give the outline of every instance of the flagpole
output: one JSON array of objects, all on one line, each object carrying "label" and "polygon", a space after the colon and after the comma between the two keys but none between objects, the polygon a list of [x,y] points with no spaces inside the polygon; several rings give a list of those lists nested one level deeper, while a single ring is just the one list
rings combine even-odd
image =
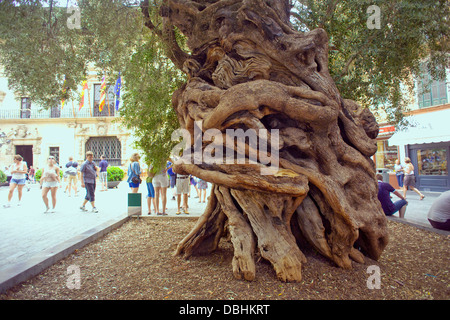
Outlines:
[{"label": "flagpole", "polygon": [[89,85],[87,86],[88,100],[88,106],[90,114],[90,117],[92,117],[92,112],[90,102],[90,94]]},{"label": "flagpole", "polygon": [[[108,116],[110,116],[110,111],[109,98],[109,94],[107,89],[106,92],[106,96],[108,108]],[[108,88],[109,90],[109,87]]]},{"label": "flagpole", "polygon": [[76,117],[74,109],[74,103],[72,98],[72,108],[74,119]]}]

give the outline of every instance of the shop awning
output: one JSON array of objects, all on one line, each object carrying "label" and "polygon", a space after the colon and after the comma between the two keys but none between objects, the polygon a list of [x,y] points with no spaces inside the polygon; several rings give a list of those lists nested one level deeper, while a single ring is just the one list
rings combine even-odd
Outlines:
[{"label": "shop awning", "polygon": [[436,143],[450,141],[450,109],[412,116],[408,116],[407,119],[410,124],[411,125],[402,130],[397,130],[396,132],[389,140],[389,145],[401,145],[431,143]]}]

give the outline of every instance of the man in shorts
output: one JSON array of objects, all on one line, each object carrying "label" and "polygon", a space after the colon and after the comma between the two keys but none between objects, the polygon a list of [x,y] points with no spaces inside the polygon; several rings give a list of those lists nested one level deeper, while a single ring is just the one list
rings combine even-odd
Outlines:
[{"label": "man in shorts", "polygon": [[82,205],[80,208],[83,212],[86,212],[85,203],[90,202],[92,206],[92,212],[97,213],[98,211],[95,205],[95,194],[97,171],[97,167],[93,159],[94,157],[93,152],[89,151],[86,154],[86,161],[82,164],[80,169],[81,177],[81,187],[86,188],[86,195]]},{"label": "man in shorts", "polygon": [[[408,204],[402,195],[398,192],[388,183],[382,182],[383,178],[381,174],[377,174],[376,177],[377,177],[379,189],[378,194],[378,198],[381,204],[383,210],[386,216],[390,216],[399,211],[399,218],[404,218],[407,204]],[[391,192],[401,199],[394,203],[391,201],[390,194]]]},{"label": "man in shorts", "polygon": [[[189,214],[188,209],[188,197],[190,185],[190,182],[189,175],[181,175],[177,174],[176,182],[177,202],[178,209],[176,213],[178,216],[181,212],[182,208],[185,214]],[[181,197],[183,194],[183,207],[180,207],[181,201]]]}]

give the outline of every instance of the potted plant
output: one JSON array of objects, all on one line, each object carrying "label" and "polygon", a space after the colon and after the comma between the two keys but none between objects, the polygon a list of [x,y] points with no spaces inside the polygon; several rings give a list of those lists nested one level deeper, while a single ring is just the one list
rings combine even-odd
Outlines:
[{"label": "potted plant", "polygon": [[112,166],[108,166],[107,169],[107,174],[108,188],[117,188],[118,184],[122,181],[125,173],[124,174],[124,170],[119,167]]}]

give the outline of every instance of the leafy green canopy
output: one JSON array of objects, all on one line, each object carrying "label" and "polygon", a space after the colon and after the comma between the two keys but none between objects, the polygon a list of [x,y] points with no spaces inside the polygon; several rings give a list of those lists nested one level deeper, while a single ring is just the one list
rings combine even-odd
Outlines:
[{"label": "leafy green canopy", "polygon": [[[75,9],[71,9],[68,1],[45,0],[37,1],[26,0],[14,1],[0,1],[0,63],[3,67],[3,73],[8,77],[10,88],[19,94],[29,96],[33,101],[44,108],[48,108],[59,105],[62,99],[78,99],[82,81],[86,79],[88,68],[95,67],[98,71],[98,80],[106,73],[108,85],[113,85],[120,71],[123,79],[122,86],[121,122],[135,134],[137,147],[143,151],[146,162],[158,167],[169,155],[173,144],[170,139],[172,131],[179,127],[175,114],[171,107],[170,96],[179,84],[183,76],[164,55],[162,42],[144,26],[142,13],[138,1],[98,0],[79,0]],[[158,6],[154,3],[149,11],[156,22],[160,23],[157,13]]]},{"label": "leafy green canopy", "polygon": [[121,110],[122,119],[128,129],[133,130],[137,145],[140,149],[145,151],[146,162],[153,165],[157,169],[162,169],[176,142],[171,140],[172,133],[179,125],[176,115],[171,106],[171,97],[173,93],[185,80],[184,75],[173,65],[169,59],[165,58],[161,48],[154,34],[145,34],[146,41],[136,49],[124,74],[126,85],[124,97],[124,104]]},{"label": "leafy green canopy", "polygon": [[39,1],[24,0],[18,1],[5,0],[0,3],[0,62],[4,68],[3,72],[9,79],[9,85],[12,90],[31,97],[33,101],[47,108],[58,105],[62,99],[77,97],[77,88],[86,77],[89,64],[98,68],[100,74],[105,73],[110,75],[110,81],[114,81],[119,71],[124,68],[135,47],[140,41],[143,28],[141,10],[128,6],[126,1],[79,0],[79,12],[67,8],[68,1],[45,0]]},{"label": "leafy green canopy", "polygon": [[[330,39],[329,69],[343,97],[355,100],[367,107],[384,110],[388,116],[388,120],[397,123],[402,119],[402,113],[410,102],[407,97],[412,93],[414,83],[413,76],[419,76],[420,67],[424,62],[433,77],[443,79],[445,75],[445,68],[449,63],[448,59],[449,9],[448,0],[299,0],[293,1],[294,7],[292,21],[299,30],[311,30],[318,27],[326,29]],[[380,10],[379,14],[380,28],[369,28],[366,23],[376,13],[367,9],[375,4]]]},{"label": "leafy green canopy", "polygon": [[[184,76],[166,57],[176,60],[173,49],[175,36],[177,45],[187,53],[183,38],[177,30],[168,33],[157,13],[162,0],[144,1],[148,6],[144,20],[139,1],[123,0],[78,0],[79,27],[69,27],[68,20],[77,18],[76,13],[67,9],[70,1],[44,0],[2,0],[0,4],[0,63],[12,89],[31,98],[34,102],[48,108],[59,104],[62,98],[76,98],[82,81],[86,79],[88,66],[95,66],[99,71],[99,80],[104,72],[112,85],[120,71],[123,76],[123,102],[120,112],[123,122],[137,136],[137,146],[142,150],[147,161],[160,168],[172,148],[171,134],[178,126],[176,116],[170,105],[170,95],[184,80]],[[428,68],[435,78],[443,78],[448,61],[449,8],[445,0],[292,0],[293,8],[291,21],[298,30],[307,31],[319,27],[326,29],[330,39],[330,71],[343,97],[355,100],[365,106],[384,110],[391,121],[398,123],[402,117],[402,111],[409,102],[407,89],[411,90],[414,83],[412,76],[419,72],[421,63],[426,60]],[[369,29],[366,24],[370,15],[366,8],[376,4],[380,9],[380,29]]]}]

